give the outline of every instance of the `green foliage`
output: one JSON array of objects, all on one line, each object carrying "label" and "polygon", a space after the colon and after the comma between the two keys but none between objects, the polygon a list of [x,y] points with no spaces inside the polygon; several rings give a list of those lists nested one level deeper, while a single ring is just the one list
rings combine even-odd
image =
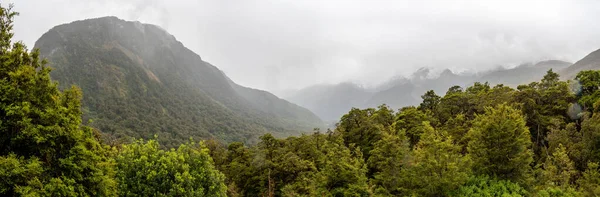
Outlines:
[{"label": "green foliage", "polygon": [[477,174],[482,175],[488,175],[524,184],[528,182],[531,177],[531,163],[533,162],[532,153],[530,149],[531,145],[529,130],[525,125],[525,120],[519,111],[503,103],[495,108],[486,108],[486,113],[482,115],[478,115],[474,121],[473,126],[469,133],[471,140],[468,145],[468,151],[474,162],[474,169]]},{"label": "green foliage", "polygon": [[466,184],[462,186],[451,195],[449,196],[462,197],[489,197],[493,196],[512,197],[518,197],[529,196],[529,192],[528,192],[518,184],[510,181],[504,180],[500,180],[492,179],[487,176],[479,176],[477,177],[472,177],[468,180]]},{"label": "green foliage", "polygon": [[317,174],[318,190],[318,194],[326,194],[326,196],[368,196],[368,189],[366,173],[367,171],[366,167],[363,161],[361,153],[358,151],[352,151],[341,144],[337,143],[328,143],[326,147],[327,152],[325,154],[326,159],[323,164],[322,170]]},{"label": "green foliage", "polygon": [[526,118],[526,124],[529,128],[534,144],[533,149],[538,161],[543,160],[544,155],[542,153],[546,146],[549,127],[556,126],[560,126],[572,118],[566,112],[575,100],[575,96],[571,92],[570,88],[567,82],[558,81],[558,75],[551,70],[549,70],[541,82],[535,82],[528,85],[522,85],[518,87],[519,91],[516,93],[515,98],[521,105],[520,107]]},{"label": "green foliage", "polygon": [[600,97],[600,91],[598,91],[600,86],[600,71],[590,70],[586,71],[582,71],[578,73],[575,79],[578,81],[581,89],[581,92],[577,95],[579,103],[586,109],[592,109],[593,112],[596,108],[595,104]]},{"label": "green foliage", "polygon": [[436,131],[425,122],[424,124],[426,129],[421,140],[417,145],[414,151],[414,155],[409,162],[408,176],[410,180],[407,181],[409,186],[407,193],[415,193],[421,196],[444,196],[457,189],[466,182],[470,175],[470,166],[471,162],[468,156],[461,155],[461,148],[453,143],[452,138],[445,133],[440,131]]},{"label": "green foliage", "polygon": [[213,148],[215,157],[226,158],[222,168],[228,178],[229,194],[245,196],[572,196],[591,195],[597,189],[597,167],[590,163],[591,169],[582,174],[588,162],[598,160],[598,116],[584,116],[582,120],[574,120],[566,113],[575,97],[569,90],[567,83],[559,81],[556,73],[549,71],[541,81],[521,86],[517,90],[501,85],[490,87],[488,83],[477,83],[463,91],[459,86],[451,87],[445,96],[440,98],[431,91],[424,95],[424,102],[419,108],[405,107],[395,113],[384,104],[376,109],[352,109],[341,118],[334,131],[284,139],[277,139],[270,135],[263,136],[257,146],[246,147],[238,143],[232,143],[224,154],[224,148]]},{"label": "green foliage", "polygon": [[80,108],[81,92],[78,88],[73,87],[62,92],[58,90],[57,84],[51,81],[49,76],[50,70],[40,58],[37,50],[29,53],[22,42],[12,43],[12,22],[17,13],[12,11],[10,7],[0,7],[0,181],[0,195],[5,196],[116,196],[116,182],[112,179],[114,172],[112,168],[113,160],[107,156],[107,149],[96,140],[97,134],[93,132],[91,128],[81,126],[81,113]]},{"label": "green foliage", "polygon": [[586,196],[600,196],[600,169],[598,163],[596,163],[592,162],[588,164],[588,169],[583,172],[582,176],[578,181],[579,186],[582,193]]},{"label": "green foliage", "polygon": [[427,114],[421,111],[414,107],[405,107],[400,110],[396,118],[395,127],[396,131],[397,131],[396,135],[401,135],[404,133],[408,138],[409,144],[411,148],[415,146],[419,141],[421,136],[425,130],[423,123],[425,121],[430,121],[431,119]]},{"label": "green foliage", "polygon": [[381,193],[388,195],[399,195],[402,184],[402,177],[404,168],[406,164],[406,158],[408,158],[409,150],[407,141],[405,136],[401,133],[398,135],[384,133],[382,139],[375,144],[375,149],[371,152],[371,156],[368,160],[368,166],[374,173],[373,183]]},{"label": "green foliage", "polygon": [[582,152],[585,162],[600,162],[600,114],[595,113],[591,118],[586,118],[581,124],[582,146]]},{"label": "green foliage", "polygon": [[584,149],[583,135],[575,123],[569,123],[562,129],[558,126],[551,126],[550,131],[547,138],[548,144],[547,151],[551,153],[555,151],[559,146],[563,146],[568,156],[574,163],[576,170],[583,171],[587,163],[585,156],[588,151]]},{"label": "green foliage", "polygon": [[431,111],[435,111],[440,102],[441,97],[436,94],[433,90],[429,90],[422,96],[420,97],[424,100],[423,101],[418,108],[420,110],[427,111],[427,110]]},{"label": "green foliage", "polygon": [[83,98],[84,123],[93,120],[89,125],[101,130],[105,141],[115,144],[132,139],[151,139],[157,133],[162,145],[168,147],[176,147],[190,138],[199,139],[215,138],[227,142],[240,141],[250,144],[256,143],[262,134],[271,133],[279,137],[299,134],[323,125],[317,116],[305,109],[278,98],[270,93],[240,86],[231,81],[221,70],[206,62],[166,32],[157,26],[124,21],[113,16],[79,21],[54,27],[42,36],[36,43],[41,55],[49,59],[53,69],[52,78],[61,82],[61,89],[67,88],[72,84],[79,86],[85,94]]},{"label": "green foliage", "polygon": [[[541,81],[519,86],[516,90],[501,84],[491,87],[489,83],[476,83],[469,87],[452,86],[442,98],[432,90],[425,93],[420,107],[404,107],[397,113],[386,105],[365,109],[352,109],[340,119],[335,130],[282,139],[278,137],[318,121],[311,113],[266,93],[239,86],[220,74],[218,70],[172,40],[142,39],[134,24],[124,23],[123,28],[131,30],[130,34],[106,34],[94,32],[88,21],[77,23],[71,30],[60,26],[46,34],[39,44],[50,56],[59,72],[52,72],[54,76],[67,82],[79,84],[90,94],[82,99],[81,89],[62,85],[63,92],[50,79],[50,70],[40,58],[38,50],[28,51],[21,42],[12,43],[12,21],[16,13],[9,8],[0,8],[0,196],[313,196],[535,196],[548,197],[571,196],[600,196],[600,116],[597,112],[600,101],[600,71],[583,71],[576,76],[582,91],[572,93],[568,82],[560,81],[557,73],[549,70]],[[117,139],[127,136],[148,138],[156,132],[165,134],[163,147],[155,140],[138,140],[128,143]],[[96,119],[91,125],[99,127],[112,147],[98,141],[102,133],[82,125],[83,120]],[[167,33],[154,27],[146,27],[145,33],[164,37]],[[189,137],[211,138],[204,142],[179,144]],[[122,22],[114,18],[106,18],[93,27],[105,28],[107,21]],[[171,65],[177,76],[155,65]],[[108,77],[99,80],[86,76],[95,74]],[[57,42],[69,46],[53,51]],[[174,47],[181,50],[159,58]],[[577,111],[575,101],[584,106],[583,112]],[[250,147],[241,142],[221,143],[234,140],[245,141]],[[72,39],[61,39],[68,34]],[[73,70],[78,65],[85,69]]]},{"label": "green foliage", "polygon": [[370,154],[369,153],[373,148],[374,143],[380,140],[383,132],[381,126],[377,121],[381,119],[382,116],[380,111],[391,112],[384,106],[378,110],[376,110],[371,108],[362,110],[355,108],[351,109],[350,112],[342,117],[337,125],[336,132],[341,133],[344,142],[347,146],[352,145],[360,148],[366,159],[368,159]]},{"label": "green foliage", "polygon": [[549,187],[547,188],[546,188],[537,192],[536,196],[543,197],[576,197],[581,196],[581,193],[577,192],[574,188],[569,188]]},{"label": "green foliage", "polygon": [[180,146],[176,149],[167,150],[161,150],[157,141],[151,140],[145,143],[141,140],[125,145],[124,144],[116,157],[117,167],[117,172],[116,177],[119,184],[119,196],[226,196],[226,188],[223,174],[216,170],[207,149],[202,143],[198,144],[191,142]]},{"label": "green foliage", "polygon": [[576,171],[573,163],[568,156],[565,147],[560,144],[557,148],[547,160],[544,166],[544,170],[542,173],[542,177],[541,179],[544,185],[549,186],[554,186],[566,189],[571,186],[571,179],[573,178],[577,171]]}]

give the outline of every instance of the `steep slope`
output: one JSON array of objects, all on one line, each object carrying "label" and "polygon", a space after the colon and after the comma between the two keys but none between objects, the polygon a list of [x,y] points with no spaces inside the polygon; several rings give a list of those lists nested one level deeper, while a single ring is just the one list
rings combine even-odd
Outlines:
[{"label": "steep slope", "polygon": [[236,92],[250,103],[255,110],[259,110],[268,115],[268,118],[281,119],[285,125],[287,125],[293,128],[300,128],[312,126],[324,126],[316,123],[323,123],[317,116],[307,109],[279,98],[271,93],[266,91],[245,87],[237,84],[230,80],[229,79],[230,84]]},{"label": "steep slope", "polygon": [[597,50],[589,54],[582,59],[578,61],[574,64],[560,71],[559,73],[563,79],[572,79],[576,77],[577,73],[584,70],[600,70],[600,49]]},{"label": "steep slope", "polygon": [[40,38],[35,45],[50,62],[50,66],[55,69],[51,75],[63,88],[75,84],[82,88],[84,95],[83,101],[84,118],[95,120],[90,124],[114,139],[127,136],[149,138],[155,134],[168,143],[178,144],[190,137],[203,138],[214,137],[228,141],[240,141],[253,142],[257,136],[269,132],[282,136],[299,133],[323,125],[317,116],[307,110],[280,99],[266,92],[242,87],[234,83],[217,68],[206,62],[165,31],[157,26],[121,20],[115,17],[105,17],[74,22],[54,27]]}]

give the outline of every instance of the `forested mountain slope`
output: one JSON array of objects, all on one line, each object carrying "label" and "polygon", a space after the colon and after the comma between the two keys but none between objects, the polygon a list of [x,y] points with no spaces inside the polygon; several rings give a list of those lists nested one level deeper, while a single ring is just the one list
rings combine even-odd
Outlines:
[{"label": "forested mountain slope", "polygon": [[227,141],[250,141],[267,132],[271,132],[278,136],[284,136],[310,130],[315,127],[320,127],[322,123],[312,112],[281,99],[267,92],[243,87],[234,83],[217,68],[202,60],[200,56],[191,51],[160,27],[152,25],[126,21],[113,17],[94,18],[57,26],[48,31],[36,42],[35,47],[40,49],[41,55],[49,60],[50,66],[54,68],[51,77],[59,82],[61,89],[75,84],[82,88],[84,95],[83,102],[84,120],[93,119],[91,126],[99,129],[111,138],[119,138],[127,136],[149,138],[157,133],[163,143],[179,144],[190,137],[203,138],[215,137]]}]

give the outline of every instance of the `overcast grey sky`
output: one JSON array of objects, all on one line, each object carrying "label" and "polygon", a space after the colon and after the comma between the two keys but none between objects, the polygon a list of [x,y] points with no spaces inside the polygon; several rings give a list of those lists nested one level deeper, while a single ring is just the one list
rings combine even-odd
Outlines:
[{"label": "overcast grey sky", "polygon": [[161,26],[205,60],[220,68],[236,82],[246,86],[274,91],[299,88],[319,83],[334,83],[350,81],[368,86],[381,83],[396,75],[408,75],[421,67],[449,68],[455,71],[474,70],[481,71],[502,65],[507,66],[528,62],[551,59],[575,61],[600,47],[600,1],[519,1],[515,0],[479,1],[461,1],[457,0],[437,1],[364,1],[278,0],[274,1],[228,0],[163,0],[10,0],[21,15],[17,17],[15,27],[16,39],[24,41],[31,48],[38,37],[54,26],[76,20],[112,15],[127,20],[135,20]]}]

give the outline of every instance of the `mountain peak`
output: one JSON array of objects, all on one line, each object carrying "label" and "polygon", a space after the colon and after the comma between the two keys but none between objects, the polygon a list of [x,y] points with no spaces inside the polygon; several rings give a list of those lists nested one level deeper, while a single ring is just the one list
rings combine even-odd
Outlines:
[{"label": "mountain peak", "polygon": [[214,137],[226,141],[240,141],[254,143],[260,135],[269,132],[281,137],[306,131],[322,126],[322,121],[310,111],[281,99],[265,91],[248,88],[236,84],[216,67],[204,61],[163,29],[155,25],[146,24],[136,21],[127,21],[111,16],[77,21],[57,26],[48,31],[36,42],[35,47],[40,49],[41,56],[48,59],[54,69],[51,75],[52,79],[59,81],[60,88],[66,88],[74,84],[80,87],[84,94],[83,101],[84,119],[95,119],[93,126],[112,137],[152,138],[156,134],[167,143],[180,144],[191,137],[203,139]]}]

